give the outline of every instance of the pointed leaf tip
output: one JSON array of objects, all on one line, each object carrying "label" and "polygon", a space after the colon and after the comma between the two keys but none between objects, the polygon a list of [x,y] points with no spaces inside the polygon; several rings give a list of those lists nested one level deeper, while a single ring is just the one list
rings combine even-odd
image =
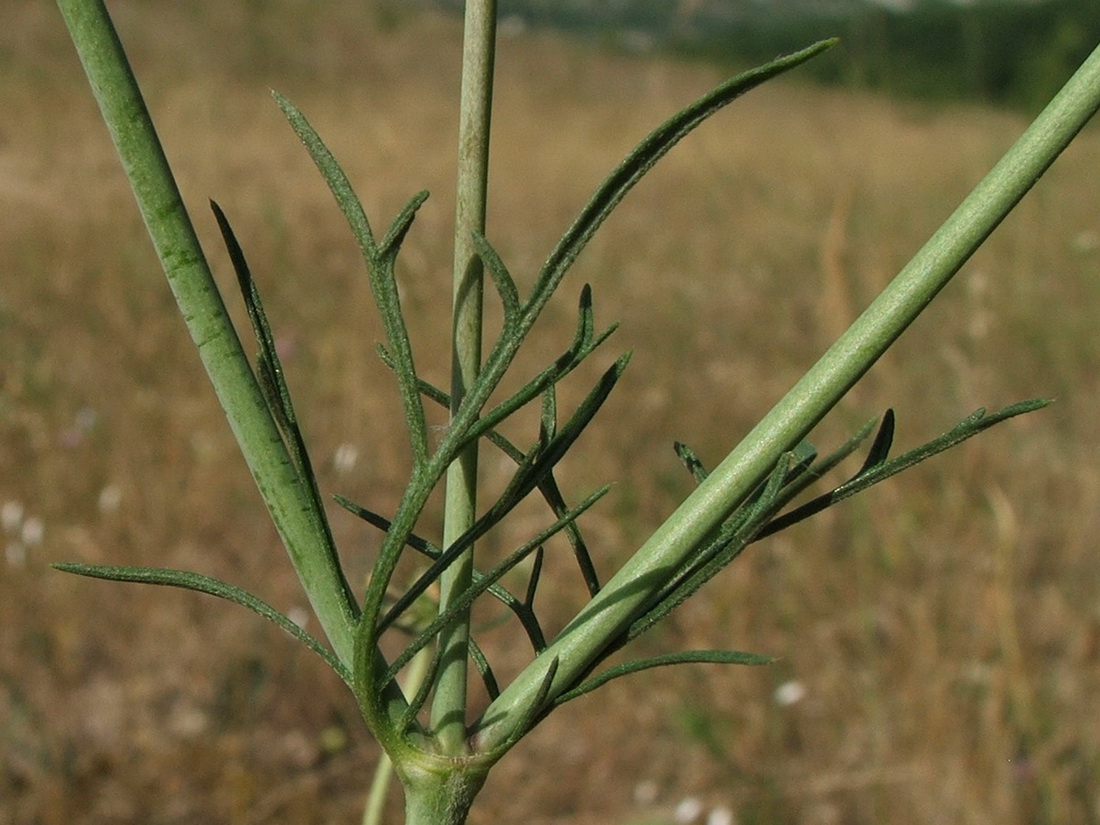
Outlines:
[{"label": "pointed leaf tip", "polygon": [[702,650],[666,654],[648,658],[633,660],[607,669],[557,697],[555,704],[562,704],[601,687],[614,679],[654,668],[682,664],[729,664],[758,666],[771,664],[776,661],[775,657],[739,651],[717,650]]},{"label": "pointed leaf tip", "polygon": [[165,586],[189,590],[214,596],[240,605],[273,623],[304,644],[320,657],[350,686],[351,675],[348,669],[338,658],[307,631],[267,603],[245,590],[215,578],[197,573],[172,569],[125,566],[98,565],[81,563],[62,562],[51,565],[57,570],[83,576],[113,581]]},{"label": "pointed leaf tip", "polygon": [[866,458],[859,472],[861,474],[883,463],[887,460],[893,441],[895,430],[895,414],[891,407],[884,413],[881,424],[869,450]]}]

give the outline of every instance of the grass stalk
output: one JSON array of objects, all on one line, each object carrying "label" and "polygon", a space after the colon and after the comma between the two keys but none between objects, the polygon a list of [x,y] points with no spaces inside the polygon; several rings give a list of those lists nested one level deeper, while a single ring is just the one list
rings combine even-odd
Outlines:
[{"label": "grass stalk", "polygon": [[[549,646],[500,695],[486,711],[477,737],[479,748],[501,747],[521,733],[516,726],[527,716],[540,693],[551,699],[584,673],[601,650],[641,612],[653,596],[681,567],[690,554],[773,471],[780,456],[804,437],[906,329],[1026,193],[1100,107],[1100,51],[1098,47],[1026,131],[947,220],[851,326],[654,533]],[[554,683],[548,692],[543,687],[549,668],[555,668]]]},{"label": "grass stalk", "polygon": [[[475,236],[485,232],[497,0],[472,0],[466,4],[461,87],[453,277],[451,414],[455,414],[479,374],[482,355],[483,265],[475,244]],[[431,714],[431,728],[443,752],[458,755],[465,749],[469,612],[439,634],[443,652]],[[448,547],[470,529],[476,519],[478,444],[476,440],[462,451],[455,462],[447,470],[443,546]],[[444,572],[440,580],[440,610],[445,612],[459,595],[468,589],[472,580],[473,554],[472,546]]]}]

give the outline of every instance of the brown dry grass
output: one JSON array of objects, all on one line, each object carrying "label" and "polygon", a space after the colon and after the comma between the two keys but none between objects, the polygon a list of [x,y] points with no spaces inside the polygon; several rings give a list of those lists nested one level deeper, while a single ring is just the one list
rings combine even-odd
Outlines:
[{"label": "brown dry grass", "polygon": [[[859,387],[820,438],[826,444],[887,405],[898,408],[902,444],[934,436],[972,409],[1036,395],[1057,397],[1054,408],[1001,428],[855,502],[755,548],[644,647],[730,646],[782,656],[769,669],[691,669],[636,678],[562,710],[496,769],[472,822],[663,822],[686,795],[735,811],[739,823],[1094,823],[1100,820],[1100,515],[1098,346],[1100,197],[1095,129],[1081,138],[935,306]],[[283,610],[302,600],[172,306],[52,4],[9,0],[0,37],[0,353],[0,501],[10,503],[0,575],[0,823],[351,823],[377,754],[342,686],[317,660],[242,611],[197,596],[77,580],[48,569],[58,559],[194,568],[252,588]],[[605,574],[689,489],[668,445],[678,437],[715,462],[887,279],[1024,126],[1015,116],[971,108],[933,109],[781,83],[752,94],[678,149],[629,199],[586,254],[566,290],[593,282],[599,318],[625,320],[615,345],[637,350],[623,385],[562,476],[574,495],[611,478],[618,486],[586,523]],[[379,333],[350,241],[322,185],[264,91],[276,86],[296,100],[344,161],[379,225],[417,188],[434,191],[407,244],[403,282],[425,373],[440,381],[444,366],[450,178],[459,33],[452,22],[426,18],[389,28],[362,3],[334,3],[308,14],[290,1],[266,4],[114,3],[186,196],[215,251],[203,198],[216,197],[231,216],[260,276],[326,488],[389,510],[399,493],[405,456],[388,377],[371,355]],[[490,234],[515,272],[530,273],[602,174],[656,121],[719,79],[708,68],[606,55],[546,37],[507,40],[501,52]],[[334,528],[358,575],[377,538],[337,513]],[[570,332],[572,297],[564,296],[539,339],[544,353]],[[361,450],[355,471],[340,475],[330,457],[345,442]],[[805,686],[803,700],[781,707],[772,692],[788,680]],[[574,603],[563,576],[548,611],[562,619]]]}]

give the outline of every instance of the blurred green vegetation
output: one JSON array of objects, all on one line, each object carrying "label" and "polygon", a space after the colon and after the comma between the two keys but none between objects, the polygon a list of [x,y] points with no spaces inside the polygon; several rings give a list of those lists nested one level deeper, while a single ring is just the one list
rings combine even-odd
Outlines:
[{"label": "blurred green vegetation", "polygon": [[1093,0],[1050,0],[1044,3],[986,2],[964,7],[949,0],[930,0],[908,14],[892,13],[879,7],[848,19],[841,34],[846,44],[847,63],[843,80],[860,86],[908,96],[971,99],[1029,110],[1041,108],[1100,41],[1100,5]]},{"label": "blurred green vegetation", "polygon": [[[815,62],[807,69],[821,81],[922,99],[965,99],[1035,111],[1045,104],[1100,40],[1100,4],[1095,0],[980,0],[966,5],[950,0],[920,0],[904,11],[866,0],[813,3],[802,0],[775,0],[769,3],[746,3],[739,0],[705,0],[689,3],[649,0],[598,3],[593,0],[501,0],[502,16],[535,27],[549,27],[583,33],[629,49],[655,49],[739,66],[760,63],[824,37],[841,36],[844,47],[839,58]],[[462,4],[453,0],[428,0],[434,4],[460,11]]]}]

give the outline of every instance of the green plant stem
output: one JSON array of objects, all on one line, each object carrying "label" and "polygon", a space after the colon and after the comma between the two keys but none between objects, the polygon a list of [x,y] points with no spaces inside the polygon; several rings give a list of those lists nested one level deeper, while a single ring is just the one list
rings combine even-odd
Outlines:
[{"label": "green plant stem", "polygon": [[584,673],[599,652],[629,625],[690,554],[767,476],[783,453],[801,440],[903,332],[1026,193],[1100,106],[1100,51],[1099,47],[1027,130],[935,234],[855,322],[628,561],[541,655],[508,686],[485,712],[476,738],[479,749],[505,746],[523,731],[518,729],[538,701],[546,673],[556,666],[553,684],[541,702],[551,701]]},{"label": "green plant stem", "polygon": [[[383,751],[371,783],[361,825],[381,825],[385,805],[394,771],[393,760]],[[434,653],[426,647],[414,657],[402,685],[403,692],[408,696],[415,695],[422,685],[427,675]]]},{"label": "green plant stem", "polygon": [[431,761],[419,762],[415,758],[404,761],[398,768],[405,791],[405,816],[404,825],[464,825],[474,800],[484,783],[490,763],[481,764],[463,761],[458,763]]},{"label": "green plant stem", "polygon": [[[461,88],[453,286],[453,334],[451,412],[454,416],[480,371],[482,352],[483,267],[474,242],[475,234],[484,234],[485,227],[496,22],[496,0],[469,0],[466,5]],[[465,751],[469,612],[439,634],[443,652],[431,713],[431,728],[443,753],[458,755]],[[472,526],[476,517],[478,442],[473,441],[447,470],[443,547],[448,547]],[[440,580],[440,611],[446,611],[456,597],[468,589],[472,580],[473,547],[444,572]]]},{"label": "green plant stem", "polygon": [[309,502],[309,495],[291,460],[221,298],[166,159],[154,126],[118,37],[102,0],[58,0],[58,5],[84,67],[163,268],[187,326],[256,483],[290,555],[315,612],[340,662],[352,667],[353,630],[359,612],[340,569],[325,526]]},{"label": "green plant stem", "polygon": [[372,779],[362,820],[362,825],[381,825],[386,800],[394,772],[393,762],[383,750]]}]

